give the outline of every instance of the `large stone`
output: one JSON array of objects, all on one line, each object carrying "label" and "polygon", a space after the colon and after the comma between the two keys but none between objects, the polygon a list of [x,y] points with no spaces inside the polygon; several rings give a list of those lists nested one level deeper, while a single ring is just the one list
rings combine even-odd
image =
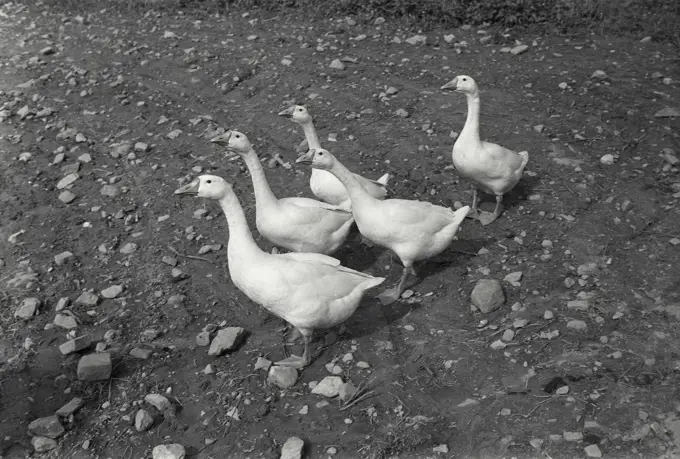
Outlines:
[{"label": "large stone", "polygon": [[112,363],[110,353],[96,353],[83,356],[78,363],[77,373],[78,379],[85,381],[91,381],[106,380],[110,378],[112,370]]},{"label": "large stone", "polygon": [[280,459],[301,459],[303,451],[304,445],[304,441],[298,437],[291,437],[286,440],[282,448]]},{"label": "large stone", "polygon": [[71,252],[69,251],[65,251],[61,253],[54,256],[54,261],[57,266],[61,266],[65,264],[68,260],[69,259],[75,255]]},{"label": "large stone", "polygon": [[73,316],[66,314],[57,314],[53,322],[56,326],[67,329],[73,329],[78,327],[77,321]]},{"label": "large stone", "polygon": [[91,338],[87,335],[83,335],[68,341],[59,346],[60,351],[63,355],[67,355],[73,353],[78,352],[87,348],[91,345]]},{"label": "large stone", "polygon": [[224,329],[219,330],[216,337],[212,341],[208,354],[212,356],[218,356],[229,350],[235,349],[240,343],[245,336],[245,330],[240,327],[229,327]]},{"label": "large stone", "polygon": [[326,376],[312,391],[312,393],[322,395],[330,398],[338,396],[342,387],[344,383],[341,377],[337,376]]},{"label": "large stone", "polygon": [[76,173],[70,173],[64,177],[57,183],[56,188],[61,190],[67,187],[72,184],[79,179],[79,175]]},{"label": "large stone", "polygon": [[110,155],[115,158],[118,158],[122,156],[126,156],[130,151],[132,147],[132,143],[129,141],[125,141],[117,143],[111,144],[110,148]]},{"label": "large stone", "polygon": [[104,196],[111,197],[115,197],[118,195],[119,191],[118,187],[114,185],[110,184],[108,184],[103,186],[100,190],[100,194]]},{"label": "large stone", "polygon": [[56,415],[63,417],[67,417],[74,413],[83,406],[84,402],[82,398],[78,397],[74,397],[73,399],[63,406],[57,410]]},{"label": "large stone", "polygon": [[31,443],[36,452],[40,453],[49,451],[55,449],[58,445],[56,441],[50,438],[39,436],[34,436],[31,441]]},{"label": "large stone", "polygon": [[76,304],[88,307],[96,306],[99,300],[98,295],[90,292],[83,292],[75,301]]},{"label": "large stone", "polygon": [[171,404],[169,400],[164,396],[160,394],[153,393],[145,396],[145,402],[153,406],[158,410],[162,412],[170,408]]},{"label": "large stone", "polygon": [[137,413],[135,417],[135,426],[136,430],[140,432],[148,430],[153,424],[154,420],[150,413],[144,409],[140,409]]},{"label": "large stone", "polygon": [[169,444],[165,445],[161,445],[157,446],[153,449],[152,454],[153,459],[183,459],[186,457],[186,453],[185,449],[182,445],[178,444]]},{"label": "large stone", "polygon": [[36,298],[31,297],[24,299],[20,307],[15,311],[14,316],[16,318],[27,320],[37,314],[40,305],[40,301]]},{"label": "large stone", "polygon": [[45,437],[54,439],[58,438],[64,434],[65,430],[56,415],[36,419],[29,424],[28,429],[32,435]]},{"label": "large stone", "polygon": [[123,291],[123,287],[120,285],[113,285],[101,291],[101,296],[107,299],[111,299],[115,298],[120,295]]},{"label": "large stone", "polygon": [[269,383],[276,385],[280,388],[285,389],[292,387],[296,382],[298,378],[298,373],[295,368],[280,366],[272,366],[269,370],[267,379]]},{"label": "large stone", "polygon": [[477,282],[472,292],[471,297],[472,304],[484,313],[489,313],[494,311],[500,307],[505,302],[505,298],[500,281],[493,279],[482,279]]}]

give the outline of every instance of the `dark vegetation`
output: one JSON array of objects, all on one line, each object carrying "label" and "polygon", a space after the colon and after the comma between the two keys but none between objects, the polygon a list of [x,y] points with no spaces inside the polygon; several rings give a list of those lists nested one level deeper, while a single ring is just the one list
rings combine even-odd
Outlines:
[{"label": "dark vegetation", "polygon": [[[658,41],[669,41],[680,46],[680,2],[676,0],[324,0],[110,0],[107,4],[131,9],[140,8],[177,8],[210,12],[222,12],[230,10],[247,10],[260,9],[272,12],[288,10],[310,12],[327,15],[356,15],[368,21],[378,17],[403,20],[409,24],[425,28],[445,26],[457,27],[464,24],[478,25],[485,24],[501,28],[517,27],[546,29],[553,33],[570,33],[576,31],[590,30],[597,33],[632,34],[648,35]],[[45,0],[49,4],[82,8],[84,2],[97,6],[103,5],[97,0]]]}]

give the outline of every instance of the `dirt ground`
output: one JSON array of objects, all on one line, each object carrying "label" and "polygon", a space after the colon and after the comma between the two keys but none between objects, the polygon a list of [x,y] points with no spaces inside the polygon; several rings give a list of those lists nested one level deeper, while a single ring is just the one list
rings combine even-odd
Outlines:
[{"label": "dirt ground", "polygon": [[[1,459],[29,457],[32,453],[28,422],[49,415],[77,395],[86,402],[71,419],[61,419],[67,431],[46,458],[149,458],[155,444],[184,444],[189,458],[277,458],[288,436],[304,438],[306,458],[574,458],[578,457],[635,458],[680,458],[680,275],[680,230],[679,117],[662,117],[661,109],[680,107],[678,49],[639,38],[533,36],[467,27],[423,33],[426,42],[407,43],[418,32],[389,21],[266,15],[258,12],[225,16],[146,12],[121,14],[105,9],[64,14],[41,4],[5,4],[0,10],[0,442]],[[425,265],[411,297],[385,308],[369,297],[343,329],[316,333],[322,351],[288,391],[267,383],[267,372],[253,369],[258,356],[274,361],[284,357],[283,323],[250,301],[230,284],[226,256],[227,224],[215,203],[172,196],[181,179],[209,172],[232,180],[253,226],[254,212],[250,179],[243,165],[207,142],[219,127],[246,132],[266,164],[277,153],[293,167],[267,167],[267,176],[277,196],[309,196],[308,169],[293,165],[302,130],[276,113],[296,101],[308,105],[324,144],[354,170],[372,178],[390,172],[392,196],[449,205],[471,202],[471,187],[452,170],[450,151],[466,117],[465,98],[438,88],[459,73],[475,77],[482,92],[482,137],[531,154],[524,179],[506,200],[505,215],[489,227],[467,220],[449,252]],[[398,281],[400,261],[378,247],[368,248],[353,238],[337,256],[347,266]],[[237,350],[216,358],[196,344],[196,336],[207,325],[245,327],[249,336]],[[309,384],[329,375],[335,365],[345,380],[373,391],[352,406],[311,393]],[[106,342],[115,362],[110,381],[79,382],[75,371],[80,356],[93,352],[97,342]],[[471,309],[470,293],[477,280],[522,273],[503,281],[506,303],[490,315]],[[86,350],[63,357],[59,349],[69,331],[53,325],[58,301],[65,296],[79,325],[74,335],[88,334],[94,343]],[[134,429],[135,414],[148,393],[166,394],[176,415],[159,415],[148,432]],[[39,313],[28,320],[14,319],[14,311],[29,297],[40,299]],[[58,181],[75,170],[79,178],[68,188],[76,197],[68,205],[59,199]],[[95,307],[74,302],[85,289],[101,296]],[[125,288],[115,299],[104,299],[99,292],[115,284]],[[131,348],[152,349],[149,359],[131,357]],[[529,45],[519,56],[500,50],[520,43]],[[67,250],[74,255],[60,265],[54,258]],[[201,246],[217,244],[211,252],[199,254]],[[339,58],[344,70],[329,66]]]}]

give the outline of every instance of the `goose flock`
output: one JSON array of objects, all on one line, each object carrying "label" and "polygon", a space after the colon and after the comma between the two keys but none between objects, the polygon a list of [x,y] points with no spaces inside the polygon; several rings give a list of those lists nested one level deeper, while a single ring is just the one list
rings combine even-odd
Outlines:
[{"label": "goose flock", "polygon": [[[291,251],[287,253],[264,252],[254,240],[242,207],[230,183],[216,175],[202,175],[174,192],[179,195],[192,195],[218,201],[227,219],[229,234],[227,249],[231,277],[235,285],[252,300],[294,327],[290,341],[301,336],[305,342],[302,356],[293,355],[275,364],[302,369],[313,361],[310,346],[314,330],[330,328],[343,323],[355,312],[367,291],[381,285],[386,280],[341,265],[339,260],[330,256],[343,245],[354,223],[364,239],[395,252],[404,266],[399,283],[376,296],[384,306],[400,299],[410,275],[416,275],[414,264],[440,254],[449,246],[466,216],[487,226],[500,216],[503,196],[519,182],[529,158],[527,151],[516,153],[501,146],[480,140],[479,131],[480,99],[476,82],[469,76],[459,75],[441,87],[465,94],[468,108],[466,123],[453,147],[452,158],[455,169],[473,183],[473,203],[455,211],[425,201],[387,198],[389,174],[373,180],[348,170],[337,157],[321,146],[311,115],[304,106],[295,105],[279,113],[302,127],[305,139],[297,149],[301,153],[295,163],[312,166],[309,186],[316,199],[300,197],[277,198],[269,185],[259,157],[245,134],[232,130],[213,138],[212,142],[243,158],[251,176],[256,204],[256,226],[259,233],[277,247]],[[497,196],[494,213],[478,210],[477,190]]]}]

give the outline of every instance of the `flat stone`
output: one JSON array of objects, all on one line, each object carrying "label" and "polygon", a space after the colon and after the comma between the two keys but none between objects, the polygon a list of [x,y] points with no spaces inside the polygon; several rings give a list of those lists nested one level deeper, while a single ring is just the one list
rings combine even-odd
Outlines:
[{"label": "flat stone", "polygon": [[62,328],[69,329],[74,329],[78,327],[78,323],[74,317],[68,314],[57,314],[53,320],[53,324]]},{"label": "flat stone", "polygon": [[582,441],[583,439],[583,434],[580,432],[574,432],[564,431],[563,433],[563,437],[565,441],[575,442]]},{"label": "flat stone", "polygon": [[585,321],[581,320],[571,320],[566,324],[567,328],[579,331],[584,331],[587,329],[587,325]]},{"label": "flat stone", "polygon": [[75,255],[71,252],[69,251],[65,251],[61,253],[54,256],[54,261],[57,266],[61,266],[65,264],[69,258],[70,259],[71,258]]},{"label": "flat stone", "polygon": [[185,449],[182,445],[178,444],[169,444],[165,445],[160,445],[155,447],[152,452],[152,459],[183,459],[186,457],[186,453]]},{"label": "flat stone", "polygon": [[61,190],[67,187],[72,184],[79,179],[79,175],[76,173],[70,173],[64,177],[57,183],[56,188]]},{"label": "flat stone", "polygon": [[146,360],[150,358],[153,352],[151,349],[143,348],[136,347],[131,350],[129,354],[131,356],[138,359]]},{"label": "flat stone", "polygon": [[208,354],[212,356],[218,356],[229,350],[233,350],[238,346],[245,336],[245,330],[240,327],[229,327],[224,329],[219,330],[216,337],[212,341]]},{"label": "flat stone", "polygon": [[602,456],[601,450],[599,448],[596,444],[587,445],[584,449],[588,457],[597,458],[601,458]]},{"label": "flat stone", "polygon": [[272,362],[265,358],[259,357],[254,365],[254,369],[255,371],[262,370],[268,371],[272,364]]},{"label": "flat stone", "polygon": [[74,201],[76,197],[76,195],[72,192],[68,190],[64,190],[59,194],[58,199],[62,202],[66,204],[68,204]]},{"label": "flat stone", "polygon": [[49,451],[57,448],[58,444],[56,441],[50,438],[39,436],[34,436],[31,440],[31,444],[36,452],[41,453]]},{"label": "flat stone", "polygon": [[179,137],[183,132],[181,129],[175,129],[167,134],[166,137],[173,140]]},{"label": "flat stone", "polygon": [[207,331],[203,331],[203,332],[198,333],[196,337],[196,345],[198,346],[202,346],[202,347],[210,345],[211,335],[211,333]]},{"label": "flat stone", "polygon": [[131,142],[127,141],[116,143],[110,145],[110,155],[115,158],[118,158],[122,156],[126,156],[130,151],[132,147]]},{"label": "flat stone", "polygon": [[31,318],[37,314],[40,304],[40,300],[36,298],[30,297],[24,299],[20,307],[14,312],[14,317],[20,319],[27,320]]},{"label": "flat stone", "polygon": [[134,145],[134,149],[137,151],[145,152],[148,151],[149,147],[148,144],[147,144],[143,142],[136,142]]},{"label": "flat stone", "polygon": [[56,411],[56,415],[63,417],[68,417],[79,409],[84,405],[84,400],[79,397],[75,397],[70,401],[64,405]]},{"label": "flat stone", "polygon": [[127,243],[120,249],[120,253],[125,254],[130,254],[134,253],[137,249],[138,245],[134,243]]},{"label": "flat stone", "polygon": [[516,287],[520,287],[520,280],[522,279],[523,273],[522,271],[516,271],[518,272],[513,272],[506,275],[503,280],[507,282]]},{"label": "flat stone", "polygon": [[609,77],[608,76],[605,71],[599,70],[595,70],[593,74],[591,76],[592,79],[603,80],[607,79]]},{"label": "flat stone", "polygon": [[33,435],[45,437],[54,439],[58,438],[64,434],[65,430],[56,415],[36,419],[29,424],[28,428],[29,432]]},{"label": "flat stone", "polygon": [[660,110],[656,112],[654,116],[658,118],[679,117],[680,117],[680,110],[671,107],[667,107],[665,108]]},{"label": "flat stone", "polygon": [[83,335],[68,341],[59,346],[60,351],[63,355],[67,355],[73,353],[78,352],[87,348],[91,345],[91,338],[87,335]]},{"label": "flat stone", "polygon": [[77,376],[79,380],[88,381],[108,380],[110,378],[112,370],[112,363],[110,353],[96,353],[83,356],[79,361],[77,371]]},{"label": "flat stone", "polygon": [[345,384],[342,378],[338,376],[326,376],[312,391],[312,393],[322,395],[330,398],[338,396],[341,388]]},{"label": "flat stone", "polygon": [[164,396],[160,394],[152,393],[153,394],[148,394],[144,397],[145,402],[153,406],[158,410],[162,412],[170,408],[171,404],[169,400]]},{"label": "flat stone", "polygon": [[505,302],[505,298],[500,281],[493,279],[481,279],[476,284],[471,294],[471,298],[472,304],[478,308],[482,313],[489,313],[494,311],[500,307]]},{"label": "flat stone", "polygon": [[269,369],[267,381],[272,384],[276,385],[280,388],[285,389],[292,387],[297,381],[298,377],[298,373],[296,369],[291,367],[277,366],[271,366],[271,368]]},{"label": "flat stone", "polygon": [[121,294],[123,292],[124,288],[120,285],[113,285],[101,291],[102,298],[103,297],[107,299],[111,299],[115,298]]},{"label": "flat stone", "polygon": [[528,45],[521,44],[523,45],[518,45],[510,49],[510,53],[514,55],[519,55],[527,51],[529,47],[528,48]]},{"label": "flat stone", "polygon": [[341,401],[345,402],[351,399],[357,392],[357,388],[350,382],[346,382],[341,385],[338,392],[338,395]]},{"label": "flat stone", "polygon": [[345,69],[345,65],[343,63],[340,59],[334,59],[329,65],[330,68],[339,70],[343,70]]},{"label": "flat stone", "polygon": [[304,441],[298,437],[291,437],[286,440],[281,450],[281,454],[280,459],[301,459],[304,447]]},{"label": "flat stone", "polygon": [[144,409],[140,409],[136,414],[135,419],[135,426],[136,430],[140,432],[148,430],[153,424],[154,420],[150,413]]},{"label": "flat stone", "polygon": [[589,307],[589,302],[584,300],[573,300],[567,302],[567,308],[573,310],[579,310],[584,311],[588,309]]},{"label": "flat stone", "polygon": [[100,194],[104,196],[111,197],[116,197],[119,193],[119,188],[114,185],[108,184],[103,186],[100,190]]},{"label": "flat stone", "polygon": [[83,292],[75,301],[76,304],[88,307],[96,306],[99,301],[99,296],[93,293],[89,292]]}]

